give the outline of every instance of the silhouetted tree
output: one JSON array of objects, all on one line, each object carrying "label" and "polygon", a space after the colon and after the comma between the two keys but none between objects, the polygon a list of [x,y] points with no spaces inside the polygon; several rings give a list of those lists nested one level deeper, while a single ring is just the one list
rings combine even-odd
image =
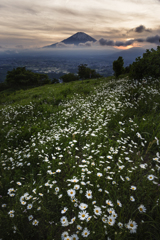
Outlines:
[{"label": "silhouetted tree", "polygon": [[43,74],[35,73],[29,70],[25,70],[27,69],[24,67],[17,67],[15,70],[15,67],[12,71],[8,71],[7,74],[5,81],[8,86],[26,86],[37,85],[41,85],[50,83],[50,81],[47,75],[45,74]]},{"label": "silhouetted tree", "polygon": [[101,74],[96,73],[96,71],[87,67],[87,64],[82,64],[78,66],[78,74],[81,79],[98,78],[103,76],[99,75]]},{"label": "silhouetted tree", "polygon": [[118,59],[113,62],[113,68],[115,75],[115,77],[117,77],[122,74],[124,73],[124,69],[123,64],[124,66],[124,61],[122,57],[120,56]]}]

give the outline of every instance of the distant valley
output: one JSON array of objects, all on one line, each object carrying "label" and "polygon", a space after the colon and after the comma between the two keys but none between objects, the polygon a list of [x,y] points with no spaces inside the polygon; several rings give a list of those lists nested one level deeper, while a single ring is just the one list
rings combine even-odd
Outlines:
[{"label": "distant valley", "polygon": [[53,50],[49,49],[39,49],[33,51],[29,50],[18,52],[5,52],[0,55],[0,82],[4,82],[7,72],[17,67],[24,67],[35,72],[44,73],[48,74],[51,79],[55,78],[59,79],[63,74],[71,72],[72,73],[77,73],[78,67],[81,64],[87,64],[89,68],[97,70],[96,72],[106,77],[107,76],[113,75],[112,63],[121,55],[124,59],[124,66],[128,65],[134,61],[137,56],[142,56],[146,49],[138,48],[132,48],[127,50],[111,49],[101,49],[97,50],[89,49],[59,49]]}]

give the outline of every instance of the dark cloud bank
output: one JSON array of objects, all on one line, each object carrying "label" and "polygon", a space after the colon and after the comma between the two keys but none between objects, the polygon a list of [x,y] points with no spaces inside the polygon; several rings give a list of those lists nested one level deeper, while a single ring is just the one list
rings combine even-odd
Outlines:
[{"label": "dark cloud bank", "polygon": [[99,41],[100,45],[103,46],[118,46],[116,47],[123,46],[127,46],[131,45],[135,42],[141,42],[139,43],[145,42],[149,43],[160,44],[159,39],[160,41],[160,36],[158,35],[154,36],[148,37],[146,39],[142,38],[133,39],[133,40],[124,41],[120,41],[106,40],[102,38]]}]

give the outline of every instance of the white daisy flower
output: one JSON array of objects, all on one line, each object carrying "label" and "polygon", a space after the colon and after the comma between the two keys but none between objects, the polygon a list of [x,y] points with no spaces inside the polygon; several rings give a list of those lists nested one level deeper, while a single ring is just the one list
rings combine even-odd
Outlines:
[{"label": "white daisy flower", "polygon": [[71,219],[70,224],[73,224],[75,221],[76,217],[75,217]]},{"label": "white daisy flower", "polygon": [[88,223],[92,217],[93,216],[89,216],[86,220]]},{"label": "white daisy flower", "polygon": [[64,226],[67,224],[68,226],[68,221],[67,217],[63,216],[63,218],[62,216],[60,220],[63,227]]},{"label": "white daisy flower", "polygon": [[107,210],[109,214],[112,214],[114,211],[114,209],[112,208],[108,208]]},{"label": "white daisy flower", "polygon": [[115,219],[116,219],[118,215],[116,215],[118,214],[114,212],[113,211],[111,216]]},{"label": "white daisy flower", "polygon": [[12,218],[13,216],[14,218],[14,214],[11,213],[9,216]]},{"label": "white daisy flower", "polygon": [[138,208],[139,212],[142,213],[146,212],[146,207],[145,209],[144,205],[141,204]]},{"label": "white daisy flower", "polygon": [[62,240],[66,237],[68,236],[68,232],[66,231],[64,231],[61,235]]},{"label": "white daisy flower", "polygon": [[99,177],[103,176],[103,174],[101,173],[97,173],[98,178]]},{"label": "white daisy flower", "polygon": [[77,234],[73,234],[72,236],[71,234],[71,240],[78,240],[79,238]]},{"label": "white daisy flower", "polygon": [[81,211],[83,212],[79,212],[78,216],[80,219],[81,220],[86,220],[84,219],[88,218],[89,214],[85,211]]},{"label": "white daisy flower", "polygon": [[69,189],[67,192],[68,196],[73,197],[74,197],[76,193],[74,189]]},{"label": "white daisy flower", "polygon": [[123,225],[120,221],[118,224],[119,229],[120,228],[124,227],[123,226]]},{"label": "white daisy flower", "polygon": [[97,215],[101,215],[102,212],[100,207],[95,207],[94,209],[94,213]]},{"label": "white daisy flower", "polygon": [[39,222],[39,221],[35,219],[34,221],[33,219],[32,225],[37,226]]},{"label": "white daisy flower", "polygon": [[130,219],[127,225],[126,223],[126,227],[130,230],[130,233],[136,233],[137,226],[138,226],[136,222],[131,220]]},{"label": "white daisy flower", "polygon": [[85,210],[88,206],[87,204],[83,203],[82,202],[79,206],[79,207],[81,210]]},{"label": "white daisy flower", "polygon": [[107,218],[107,223],[111,226],[113,226],[115,223],[115,219],[112,215]]},{"label": "white daisy flower", "polygon": [[107,223],[107,219],[104,217],[102,217],[102,219],[103,223]]},{"label": "white daisy flower", "polygon": [[19,183],[21,182],[17,182],[17,183],[19,186],[23,184]]},{"label": "white daisy flower", "polygon": [[81,185],[76,184],[74,187],[75,190],[79,190],[80,186]]},{"label": "white daisy flower", "polygon": [[84,237],[88,237],[88,236],[90,233],[90,231],[86,228],[85,227],[82,233],[83,238]]},{"label": "white daisy flower", "polygon": [[24,205],[27,203],[25,201],[21,201],[21,204]]},{"label": "white daisy flower", "polygon": [[117,203],[119,207],[122,207],[122,205],[120,201],[118,200],[117,199]]},{"label": "white daisy flower", "polygon": [[33,205],[32,204],[28,204],[27,207],[27,209],[31,209]]},{"label": "white daisy flower", "polygon": [[58,194],[59,191],[59,187],[56,187],[55,190]]},{"label": "white daisy flower", "polygon": [[136,190],[136,186],[131,186],[130,189],[132,190]]},{"label": "white daisy flower", "polygon": [[61,213],[63,214],[69,209],[66,207],[65,206],[63,210],[61,210]]},{"label": "white daisy flower", "polygon": [[92,197],[92,191],[91,190],[87,190],[85,196],[89,199],[93,198]]},{"label": "white daisy flower", "polygon": [[130,196],[130,199],[132,202],[136,200],[135,199],[133,196]]},{"label": "white daisy flower", "polygon": [[82,230],[82,227],[79,225],[77,225],[77,229],[80,230]]},{"label": "white daisy flower", "polygon": [[108,206],[113,206],[113,204],[110,200],[106,200],[106,204],[110,205]]},{"label": "white daisy flower", "polygon": [[68,236],[63,239],[65,240],[71,240],[71,238],[72,237]]},{"label": "white daisy flower", "polygon": [[148,181],[149,179],[150,181],[154,179],[154,175],[148,175],[147,179],[148,177]]},{"label": "white daisy flower", "polygon": [[33,219],[33,215],[29,215],[31,216],[28,216],[28,220],[31,221]]}]

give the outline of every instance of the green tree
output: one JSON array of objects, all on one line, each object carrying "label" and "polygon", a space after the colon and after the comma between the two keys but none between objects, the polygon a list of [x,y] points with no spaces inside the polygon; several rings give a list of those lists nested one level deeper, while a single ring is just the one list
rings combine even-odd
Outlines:
[{"label": "green tree", "polygon": [[120,56],[118,59],[113,62],[113,68],[115,75],[116,78],[120,75],[124,73],[124,69],[123,64],[124,66],[124,61],[122,57]]},{"label": "green tree", "polygon": [[78,66],[78,74],[81,79],[98,78],[103,76],[99,75],[101,74],[96,73],[96,71],[87,67],[87,64],[82,64]]},{"label": "green tree", "polygon": [[74,73],[69,73],[67,74],[63,74],[65,75],[61,76],[61,78],[63,81],[64,82],[68,82],[75,81],[79,79],[79,76],[72,74]]},{"label": "green tree", "polygon": [[23,86],[40,85],[47,84],[51,82],[46,74],[43,74],[35,73],[30,70],[26,70],[26,68],[24,67],[17,67],[15,70],[15,67],[12,71],[8,71],[7,74],[5,81],[5,82],[8,86],[15,87]]},{"label": "green tree", "polygon": [[156,50],[152,48],[151,50],[147,49],[146,51],[147,52],[143,54],[143,57],[140,57],[136,58],[135,62],[133,62],[131,67],[130,72],[129,74],[130,78],[135,79],[140,81],[141,80],[144,78],[148,78],[146,79],[153,78],[159,78],[160,76],[160,46],[157,46],[157,50]]}]

